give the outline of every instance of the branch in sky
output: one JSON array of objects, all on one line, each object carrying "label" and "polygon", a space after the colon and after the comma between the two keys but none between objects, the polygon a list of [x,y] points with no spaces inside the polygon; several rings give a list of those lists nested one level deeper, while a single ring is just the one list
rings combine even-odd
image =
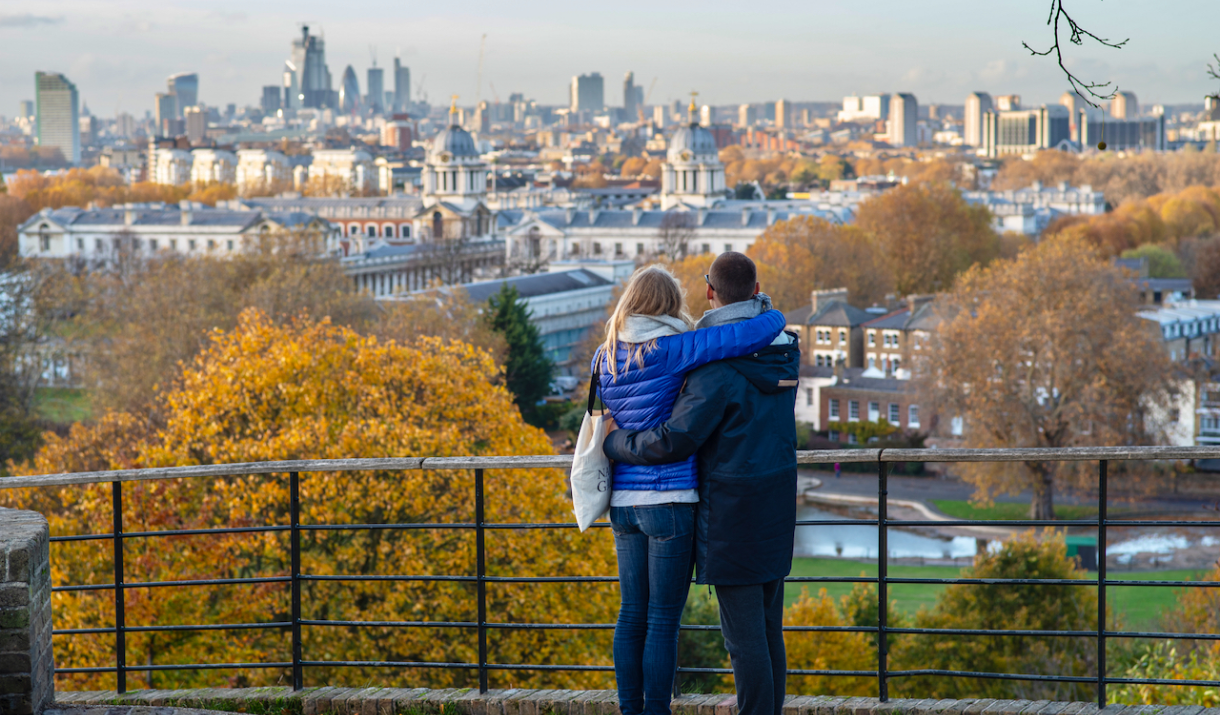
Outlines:
[{"label": "branch in sky", "polygon": [[[1087,103],[1095,107],[1100,107],[1089,96],[1099,100],[1113,98],[1117,91],[1117,86],[1111,87],[1111,82],[1091,82],[1079,78],[1065,66],[1061,41],[1061,25],[1065,25],[1069,41],[1078,46],[1082,45],[1085,39],[1090,39],[1106,47],[1120,49],[1128,42],[1130,38],[1115,42],[1098,36],[1080,26],[1067,12],[1063,5],[1063,0],[1052,0],[1047,25],[1053,27],[1054,43],[1044,51],[1037,51],[1024,41],[1022,45],[1034,55],[1041,56],[1049,56],[1053,54],[1072,87]],[[1098,92],[1109,92],[1104,94]]]}]

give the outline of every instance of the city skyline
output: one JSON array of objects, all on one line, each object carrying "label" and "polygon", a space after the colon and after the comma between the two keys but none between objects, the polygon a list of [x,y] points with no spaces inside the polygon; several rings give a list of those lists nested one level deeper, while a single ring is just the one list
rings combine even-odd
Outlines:
[{"label": "city skyline", "polygon": [[[866,11],[827,3],[779,3],[763,15],[741,13],[738,5],[712,2],[702,14],[627,1],[617,17],[607,18],[593,11],[545,1],[517,11],[485,2],[468,3],[459,10],[414,14],[399,4],[376,0],[340,13],[320,2],[211,3],[206,11],[184,3],[47,1],[9,0],[0,16],[0,115],[13,115],[20,100],[32,99],[34,71],[62,72],[78,86],[82,102],[104,117],[122,110],[142,117],[170,74],[198,72],[200,101],[210,106],[258,105],[263,86],[277,83],[292,40],[306,21],[327,41],[327,62],[336,78],[349,63],[362,78],[371,63],[370,46],[376,47],[382,68],[398,53],[413,75],[413,100],[423,91],[434,105],[457,93],[465,106],[520,91],[544,104],[567,105],[571,77],[596,71],[615,82],[630,70],[645,89],[657,78],[649,104],[681,98],[698,88],[701,103],[724,105],[786,98],[795,101],[835,101],[850,93],[911,92],[923,103],[962,104],[973,90],[1020,93],[1029,105],[1054,101],[1067,85],[1052,59],[1029,56],[1021,40],[1040,48],[1050,41],[1043,8],[1031,2],[996,2],[987,17],[1005,19],[1003,26],[974,17],[976,6],[955,2],[934,9],[881,0]],[[1215,48],[1205,35],[1208,23],[1178,23],[1173,19],[1194,10],[1220,15],[1203,2],[1187,2],[1153,18],[1133,0],[1111,1],[1073,7],[1078,19],[1103,37],[1132,39],[1125,50],[1068,46],[1070,66],[1086,79],[1115,80],[1120,89],[1135,91],[1142,103],[1193,104],[1218,88],[1206,75],[1205,64]],[[479,40],[487,32],[481,92],[477,92]],[[607,92],[608,104],[621,104],[618,92]]]}]

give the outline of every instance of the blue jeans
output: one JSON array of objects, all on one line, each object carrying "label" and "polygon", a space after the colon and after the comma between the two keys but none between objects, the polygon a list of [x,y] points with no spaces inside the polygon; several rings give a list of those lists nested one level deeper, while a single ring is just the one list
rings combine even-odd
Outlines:
[{"label": "blue jeans", "polygon": [[679,626],[693,571],[693,545],[695,504],[672,503],[656,505],[611,508],[610,515],[618,559],[621,605],[614,637],[613,652],[621,715],[668,715],[676,670]]}]

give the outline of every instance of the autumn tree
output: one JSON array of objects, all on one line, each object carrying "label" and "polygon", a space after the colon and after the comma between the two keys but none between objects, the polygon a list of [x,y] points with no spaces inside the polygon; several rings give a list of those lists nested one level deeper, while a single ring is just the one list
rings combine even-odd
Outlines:
[{"label": "autumn tree", "polygon": [[[217,332],[161,400],[165,426],[153,431],[132,416],[114,412],[92,425],[77,425],[66,438],[53,437],[22,474],[274,460],[428,456],[551,454],[546,434],[523,423],[490,355],[458,341],[422,340],[409,347],[308,318],[283,324],[252,310],[242,315],[233,331]],[[473,481],[469,471],[373,471],[301,474],[302,521],[307,524],[472,522]],[[124,487],[124,519],[130,531],[281,525],[289,522],[286,475],[258,476],[133,482]],[[469,530],[307,531],[302,540],[302,572],[319,575],[385,576],[406,574],[469,575],[475,572],[475,534]],[[129,581],[167,581],[286,575],[290,566],[287,533],[220,534],[129,540],[124,546]],[[302,593],[306,619],[375,621],[473,621],[477,616],[473,583],[405,580],[307,581]],[[129,590],[126,602],[126,623],[170,625],[283,621],[289,608],[288,589],[272,584]],[[344,661],[475,662],[479,646],[472,630],[375,626],[361,628],[305,627],[304,652],[309,659]],[[607,531],[581,535],[574,530],[505,530],[487,534],[488,576],[604,576],[614,573],[612,542]],[[127,634],[127,663],[286,662],[291,648],[282,628]],[[487,588],[489,622],[606,623],[615,615],[614,590],[593,584],[500,584]],[[486,472],[488,522],[562,522],[571,520],[562,471],[529,469]],[[489,643],[498,663],[610,663],[608,631],[495,630]],[[56,535],[93,533],[110,519],[109,485],[0,491],[0,504],[40,510]],[[377,681],[392,686],[469,687],[475,675],[462,669],[309,668],[307,681],[346,686]],[[54,546],[52,579],[55,584],[107,583],[113,573],[109,551],[93,541]],[[107,590],[53,594],[57,628],[104,627],[114,621],[113,598]],[[279,669],[157,672],[152,687],[272,685],[286,677]],[[498,687],[606,687],[608,674],[548,672],[498,674],[491,676]],[[113,664],[112,640],[85,635],[56,645],[57,666],[78,667]],[[113,688],[113,674],[67,675],[71,689]]]},{"label": "autumn tree", "polygon": [[504,363],[506,385],[515,398],[517,405],[524,410],[531,408],[549,392],[549,385],[554,372],[554,365],[547,354],[536,326],[531,321],[532,314],[514,286],[505,281],[498,293],[489,299],[489,312],[487,320],[492,330],[500,334],[507,346],[507,355]]},{"label": "autumn tree", "polygon": [[[1097,627],[1097,596],[1083,572],[1068,558],[1062,538],[1040,539],[1030,531],[1004,542],[999,550],[978,555],[972,567],[964,570],[961,578],[994,579],[1081,579],[1081,585],[959,584],[947,586],[932,610],[915,615],[915,628],[1011,630],[1091,630]],[[893,654],[896,668],[1088,677],[1096,670],[1096,644],[1089,637],[994,636],[936,635],[911,635],[900,640]],[[950,698],[986,698],[1065,701],[1088,700],[1093,693],[1091,684],[938,677],[901,679],[892,686],[904,697]]]},{"label": "autumn tree", "polygon": [[669,210],[663,218],[657,232],[658,250],[659,255],[669,261],[677,261],[686,256],[696,235],[695,220],[691,213],[686,211]]},{"label": "autumn tree", "polygon": [[1200,242],[1194,253],[1194,259],[1191,263],[1192,282],[1198,297],[1210,299],[1220,296],[1220,238],[1213,237]]},{"label": "autumn tree", "polygon": [[625,160],[620,168],[620,175],[625,178],[633,178],[642,173],[645,168],[648,164],[648,159],[641,157],[630,157]]},{"label": "autumn tree", "polygon": [[809,303],[812,290],[847,286],[851,302],[864,307],[880,301],[894,288],[890,278],[890,267],[862,230],[857,227],[833,224],[821,218],[810,216],[799,216],[772,224],[751,246],[747,254],[757,263],[760,282],[779,308],[788,311]]},{"label": "autumn tree", "polygon": [[491,327],[485,305],[479,305],[470,300],[465,291],[460,289],[439,289],[428,293],[412,295],[400,300],[379,302],[377,317],[370,327],[370,332],[383,339],[391,339],[401,344],[412,345],[424,338],[435,337],[448,342],[460,341],[486,351],[501,365],[508,350],[504,335]]},{"label": "autumn tree", "polygon": [[18,258],[19,250],[17,227],[35,213],[32,207],[25,201],[18,197],[4,193],[0,193],[0,268],[7,267]]},{"label": "autumn tree", "polygon": [[998,236],[991,226],[992,218],[987,207],[969,205],[957,190],[945,182],[900,186],[861,203],[856,225],[866,233],[889,266],[894,288],[899,294],[932,293],[950,289],[957,275],[976,264],[986,264],[997,256],[1000,248]]},{"label": "autumn tree", "polygon": [[[1163,401],[1169,392],[1171,367],[1157,331],[1137,315],[1137,289],[1122,272],[1081,240],[1054,239],[1022,252],[1014,259],[971,268],[937,305],[942,320],[933,337],[929,356],[915,364],[924,401],[943,422],[959,416],[964,424],[964,446],[972,448],[1018,448],[1156,444],[1159,427],[1148,418],[1148,406]],[[962,477],[975,485],[984,500],[997,493],[1032,491],[1031,519],[1054,519],[1054,493],[1057,484],[1085,485],[1093,478],[1086,465],[1036,461],[961,464]]]},{"label": "autumn tree", "polygon": [[1083,161],[1076,155],[1056,150],[1044,150],[1036,153],[1030,161],[1019,157],[1006,159],[991,183],[991,189],[998,191],[1024,189],[1037,181],[1047,186],[1054,186],[1061,182],[1075,183],[1076,173]]},{"label": "autumn tree", "polygon": [[1144,244],[1135,248],[1124,251],[1120,256],[1125,259],[1148,259],[1149,277],[1156,278],[1182,278],[1187,276],[1186,272],[1177,256],[1170,250],[1162,246],[1151,244]]}]

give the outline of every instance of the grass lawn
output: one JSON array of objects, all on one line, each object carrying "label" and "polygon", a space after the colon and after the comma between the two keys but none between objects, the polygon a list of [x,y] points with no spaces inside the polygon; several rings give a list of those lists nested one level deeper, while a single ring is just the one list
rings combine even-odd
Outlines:
[{"label": "grass lawn", "polygon": [[[1107,592],[1111,613],[1122,620],[1126,629],[1144,630],[1154,627],[1158,616],[1165,610],[1174,607],[1177,598],[1175,589],[1168,587],[1132,587],[1108,587]],[[792,576],[825,577],[877,577],[877,564],[838,559],[816,558],[795,558],[793,566]],[[913,614],[923,607],[931,609],[944,586],[927,584],[891,584],[889,588],[891,600],[896,602],[897,608],[904,613]],[[954,567],[940,566],[908,566],[890,565],[889,572],[890,577],[923,578],[951,578],[959,576],[960,570]],[[1114,579],[1180,581],[1200,578],[1205,572],[1189,570],[1148,572],[1110,572],[1109,577]],[[830,596],[836,599],[850,591],[853,583],[807,584],[786,585],[785,604],[790,604],[798,598],[802,588],[808,586],[812,595],[824,586]],[[1095,571],[1089,574],[1095,579]]]},{"label": "grass lawn", "polygon": [[37,415],[43,419],[58,424],[70,424],[91,418],[92,411],[88,394],[85,390],[72,388],[58,388],[46,387],[36,389],[34,409]]},{"label": "grass lawn", "polygon": [[[938,510],[948,516],[958,519],[987,520],[1024,520],[1029,518],[1029,505],[1025,503],[995,502],[990,507],[981,507],[964,500],[938,500],[934,499],[929,502]],[[1058,518],[1067,520],[1096,518],[1098,511],[1096,506],[1076,505],[1056,505],[1055,512]],[[1117,513],[1125,510],[1120,508],[1110,508],[1109,513]]]}]

